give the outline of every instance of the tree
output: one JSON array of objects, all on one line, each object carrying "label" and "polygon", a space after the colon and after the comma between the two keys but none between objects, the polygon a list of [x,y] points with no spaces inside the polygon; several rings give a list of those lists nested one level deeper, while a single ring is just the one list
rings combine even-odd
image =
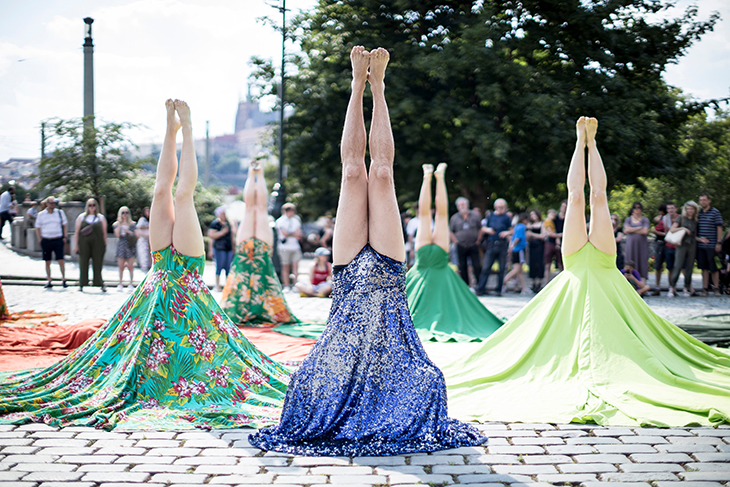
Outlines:
[{"label": "tree", "polygon": [[[431,1],[321,0],[317,7],[295,19],[292,36],[304,54],[289,59],[297,73],[289,76],[286,97],[295,111],[287,121],[285,158],[290,167],[289,187],[302,195],[299,207],[316,215],[335,208],[339,182],[339,143],[350,84],[349,51],[353,45],[384,46],[392,53],[385,84],[396,144],[396,179],[401,203],[417,199],[422,163],[449,162],[449,188],[452,199],[462,194],[481,207],[500,195],[519,207],[554,204],[565,196],[564,183],[574,139],[574,122],[581,114],[599,118],[599,141],[611,184],[634,184],[640,176],[670,175],[686,167],[687,161],[678,149],[682,127],[693,114],[701,112],[705,104],[688,101],[663,81],[662,74],[667,64],[675,61],[717,21],[717,14],[698,22],[696,8],[690,6],[680,18],[649,22],[646,16],[661,12],[668,4],[657,0],[553,0]],[[265,94],[276,94],[276,71],[271,62],[254,58],[254,78]]]},{"label": "tree", "polygon": [[129,157],[128,150],[135,146],[125,132],[136,126],[128,123],[107,123],[97,127],[85,125],[83,119],[53,120],[49,127],[49,145],[52,149],[52,154],[43,158],[39,165],[39,188],[65,188],[68,192],[81,193],[98,198],[103,195],[105,186],[123,182],[131,171],[139,168],[147,159],[133,159]]}]

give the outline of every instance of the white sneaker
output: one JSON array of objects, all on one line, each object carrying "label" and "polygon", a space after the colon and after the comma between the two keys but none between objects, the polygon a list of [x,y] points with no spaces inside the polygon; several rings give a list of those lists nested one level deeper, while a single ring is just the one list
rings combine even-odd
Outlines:
[{"label": "white sneaker", "polygon": [[123,292],[124,288],[124,286],[120,284],[117,287],[117,291],[119,292]]},{"label": "white sneaker", "polygon": [[132,284],[129,284],[126,289],[127,289],[128,292],[133,292],[135,288]]},{"label": "white sneaker", "polygon": [[690,297],[691,295],[688,290],[685,289],[683,292],[683,297]]},{"label": "white sneaker", "polygon": [[675,297],[675,293],[674,292],[670,290],[667,295],[667,297],[671,298]]},{"label": "white sneaker", "polygon": [[522,290],[520,294],[523,295],[527,296],[531,296],[534,295],[534,292],[531,290],[527,288],[526,288]]}]

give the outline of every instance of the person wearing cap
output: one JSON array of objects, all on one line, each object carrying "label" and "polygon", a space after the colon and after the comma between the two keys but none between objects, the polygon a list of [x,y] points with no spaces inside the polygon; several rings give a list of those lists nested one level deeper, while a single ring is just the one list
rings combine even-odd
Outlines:
[{"label": "person wearing cap", "polygon": [[233,232],[230,222],[227,221],[225,210],[226,206],[220,206],[214,210],[216,218],[208,228],[207,235],[213,242],[213,248],[216,265],[215,289],[216,293],[221,291],[220,280],[221,271],[225,271],[226,277],[230,274],[230,268],[233,257]]},{"label": "person wearing cap", "polygon": [[295,281],[298,274],[298,263],[302,255],[299,240],[301,237],[301,220],[296,214],[296,207],[291,203],[287,203],[282,206],[282,216],[276,220],[276,227],[279,238],[278,250],[281,266],[281,272],[282,284],[285,290],[291,287],[290,282],[290,274],[295,275]]},{"label": "person wearing cap", "polygon": [[329,261],[330,251],[323,247],[318,247],[315,252],[315,261],[310,271],[310,284],[302,282],[296,283],[296,288],[302,297],[328,297],[332,291],[331,279],[332,281],[332,267]]}]

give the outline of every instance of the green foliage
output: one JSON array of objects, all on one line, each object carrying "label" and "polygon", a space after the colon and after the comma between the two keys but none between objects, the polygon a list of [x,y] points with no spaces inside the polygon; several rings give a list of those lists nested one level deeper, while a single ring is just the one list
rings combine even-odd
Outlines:
[{"label": "green foliage", "polygon": [[[697,8],[689,7],[681,18],[650,22],[645,18],[664,9],[668,3],[655,0],[522,1],[496,0],[489,2],[397,0],[389,3],[372,0],[321,0],[316,8],[294,19],[291,33],[304,55],[288,59],[297,73],[288,77],[286,98],[295,110],[286,125],[285,159],[290,168],[287,188],[301,196],[297,204],[303,213],[314,216],[336,208],[340,174],[339,145],[351,79],[349,51],[353,45],[385,46],[391,54],[386,90],[396,145],[396,183],[400,204],[418,199],[422,163],[449,162],[448,187],[451,199],[464,194],[477,206],[487,208],[495,196],[506,197],[513,207],[554,206],[566,196],[562,187],[573,148],[575,120],[581,115],[596,116],[600,121],[599,142],[611,184],[636,184],[639,177],[678,176],[689,164],[679,149],[681,129],[693,113],[701,112],[702,104],[685,101],[661,79],[662,72],[718,21],[715,14],[705,21],[697,21]],[[278,78],[273,62],[254,58],[253,79],[265,94],[276,94]],[[370,120],[370,103],[366,92],[365,119]]]},{"label": "green foliage", "polygon": [[49,145],[52,149],[52,153],[41,160],[39,167],[39,179],[38,188],[54,189],[62,187],[73,193],[86,192],[96,196],[103,195],[102,188],[106,185],[120,183],[126,178],[128,173],[138,168],[147,161],[143,159],[133,160],[128,156],[128,150],[135,146],[125,133],[136,126],[128,123],[108,123],[95,127],[85,123],[84,119],[52,120],[48,129],[49,137]]}]

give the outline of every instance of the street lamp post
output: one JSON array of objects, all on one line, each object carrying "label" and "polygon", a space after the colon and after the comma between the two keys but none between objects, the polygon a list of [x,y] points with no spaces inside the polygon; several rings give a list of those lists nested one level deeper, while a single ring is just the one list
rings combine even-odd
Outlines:
[{"label": "street lamp post", "polygon": [[84,54],[84,98],[83,115],[85,125],[93,128],[94,124],[94,87],[93,64],[93,51],[92,26],[94,19],[89,17],[83,19],[85,26],[85,37],[83,46]]},{"label": "street lamp post", "polygon": [[271,212],[276,219],[281,215],[281,208],[286,201],[286,190],[284,185],[284,181],[286,174],[286,167],[284,161],[284,118],[285,96],[285,52],[286,30],[286,0],[282,0],[282,6],[273,6],[282,13],[282,43],[281,66],[280,100],[279,129],[279,160],[278,181],[274,186],[272,192],[273,206]]}]

